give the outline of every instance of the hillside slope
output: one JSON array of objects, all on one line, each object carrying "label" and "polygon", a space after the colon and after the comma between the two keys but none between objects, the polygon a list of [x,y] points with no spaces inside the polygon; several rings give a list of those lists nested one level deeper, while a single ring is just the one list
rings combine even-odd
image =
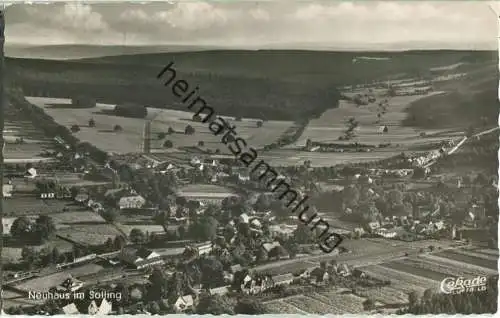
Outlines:
[{"label": "hillside slope", "polygon": [[[260,117],[267,119],[300,120],[306,117],[318,117],[324,110],[337,106],[339,95],[336,86],[369,82],[382,79],[394,74],[416,74],[434,67],[470,59],[483,61],[491,58],[492,52],[432,51],[365,53],[305,51],[205,51],[153,54],[131,55],[68,61],[57,61],[8,58],[6,62],[8,76],[15,85],[22,88],[26,95],[70,98],[81,95],[88,95],[104,103],[134,102],[148,106],[186,109],[155,77],[163,66],[173,61],[178,72],[178,77],[184,79],[192,86],[199,86],[201,95],[220,113],[232,116]],[[368,55],[375,57],[385,57],[385,60],[367,61],[352,63],[353,57]]]}]

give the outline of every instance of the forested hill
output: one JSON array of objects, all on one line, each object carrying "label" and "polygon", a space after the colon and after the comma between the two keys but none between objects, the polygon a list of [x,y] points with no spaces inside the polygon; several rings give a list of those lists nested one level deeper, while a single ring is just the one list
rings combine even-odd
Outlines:
[{"label": "forested hill", "polygon": [[[163,66],[173,61],[179,76],[193,86],[200,86],[200,95],[222,114],[234,116],[260,117],[264,119],[281,119],[294,120],[317,116],[326,109],[337,106],[339,95],[336,87],[347,84],[362,83],[383,79],[392,74],[415,74],[433,67],[456,63],[466,60],[482,61],[490,58],[492,52],[435,51],[423,52],[379,53],[303,51],[205,51],[201,52],[187,52],[131,55],[64,61],[7,58],[6,63],[9,79],[24,90],[26,95],[70,98],[75,96],[86,95],[105,103],[115,103],[130,102],[153,107],[185,108],[155,77]],[[375,57],[385,57],[378,60],[353,63],[354,57],[367,55]]]}]

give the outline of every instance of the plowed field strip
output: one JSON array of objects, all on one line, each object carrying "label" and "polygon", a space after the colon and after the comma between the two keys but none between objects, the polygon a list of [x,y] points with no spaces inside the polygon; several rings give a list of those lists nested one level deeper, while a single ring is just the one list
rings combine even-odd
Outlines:
[{"label": "plowed field strip", "polygon": [[490,269],[483,266],[479,266],[471,264],[469,264],[459,260],[455,260],[447,257],[428,254],[429,255],[421,255],[422,258],[437,262],[449,264],[453,266],[458,268],[467,270],[476,271],[481,274],[484,275],[498,275],[498,271],[496,270]]},{"label": "plowed field strip", "polygon": [[497,269],[498,267],[497,261],[484,259],[478,257],[467,255],[461,254],[454,251],[444,251],[435,254],[436,256],[441,257],[448,258],[456,261],[487,268],[492,269]]}]

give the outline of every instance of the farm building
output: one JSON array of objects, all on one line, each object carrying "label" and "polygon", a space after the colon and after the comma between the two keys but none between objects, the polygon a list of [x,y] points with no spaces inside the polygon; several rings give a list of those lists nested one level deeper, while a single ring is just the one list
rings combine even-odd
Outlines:
[{"label": "farm building", "polygon": [[145,205],[146,201],[142,196],[138,195],[133,195],[135,196],[126,196],[119,199],[118,205],[120,209],[139,209],[143,207]]},{"label": "farm building", "polygon": [[131,247],[126,247],[122,249],[119,257],[122,261],[131,266],[137,268],[135,269],[140,269],[164,263],[164,262],[159,254],[153,251],[148,250],[144,248],[138,249]]}]

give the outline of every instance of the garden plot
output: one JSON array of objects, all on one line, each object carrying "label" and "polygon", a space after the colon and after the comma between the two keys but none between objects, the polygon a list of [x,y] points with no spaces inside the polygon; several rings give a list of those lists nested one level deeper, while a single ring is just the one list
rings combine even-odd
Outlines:
[{"label": "garden plot", "polygon": [[330,305],[334,309],[334,313],[340,312],[340,314],[354,313],[358,313],[363,311],[363,304],[364,298],[351,294],[342,294],[337,290],[333,291],[313,293],[308,296],[316,300],[323,302]]},{"label": "garden plot", "polygon": [[285,302],[297,307],[305,311],[310,314],[321,314],[321,315],[333,313],[335,312],[335,308],[322,301],[319,301],[313,298],[307,296],[301,295],[302,296],[293,297],[286,299]]},{"label": "garden plot", "polygon": [[425,277],[414,275],[410,273],[399,272],[399,271],[377,265],[373,265],[367,267],[359,268],[369,276],[377,279],[384,280],[390,280],[392,283],[397,284],[397,288],[401,290],[406,292],[410,292],[415,289],[420,287],[425,289],[430,288],[439,288],[440,281],[431,280]]},{"label": "garden plot", "polygon": [[90,223],[97,224],[102,223],[106,223],[104,219],[98,214],[91,211],[76,211],[72,212],[65,212],[52,214],[50,215],[55,222],[60,223],[67,224]]},{"label": "garden plot", "polygon": [[295,306],[289,304],[282,300],[273,300],[275,301],[266,302],[264,305],[268,313],[273,314],[307,314],[307,312],[301,310]]},{"label": "garden plot", "polygon": [[394,270],[427,278],[433,280],[437,281],[441,281],[449,276],[444,273],[438,272],[425,268],[414,267],[408,264],[403,261],[394,261],[387,263],[381,264],[380,266],[389,268]]},{"label": "garden plot", "polygon": [[450,259],[456,261],[477,266],[488,268],[493,270],[498,268],[498,261],[494,259],[489,259],[468,255],[455,251],[443,251],[435,254],[436,256]]},{"label": "garden plot", "polygon": [[498,275],[498,270],[494,269],[487,268],[483,266],[479,266],[464,262],[464,261],[452,259],[444,256],[439,256],[431,254],[423,255],[420,256],[427,260],[440,263],[448,264],[461,270],[472,271],[479,273],[483,275]]},{"label": "garden plot", "polygon": [[[404,291],[397,288],[399,286],[381,286],[383,287],[371,288],[356,288],[356,294],[368,298],[378,301],[387,305],[394,304],[404,304],[408,303],[408,294]],[[415,291],[422,293],[426,290],[420,287],[416,287]]]},{"label": "garden plot", "polygon": [[445,274],[449,277],[457,277],[461,276],[466,277],[472,277],[481,274],[479,271],[471,269],[471,270],[460,268],[454,267],[449,264],[445,264],[434,261],[420,259],[408,259],[404,260],[404,263],[418,269],[429,270],[435,272],[439,272]]},{"label": "garden plot", "polygon": [[489,254],[485,253],[479,253],[475,251],[473,251],[469,249],[456,249],[455,248],[454,253],[469,256],[474,258],[483,259],[490,261],[497,262],[499,258],[498,254],[496,255]]}]

